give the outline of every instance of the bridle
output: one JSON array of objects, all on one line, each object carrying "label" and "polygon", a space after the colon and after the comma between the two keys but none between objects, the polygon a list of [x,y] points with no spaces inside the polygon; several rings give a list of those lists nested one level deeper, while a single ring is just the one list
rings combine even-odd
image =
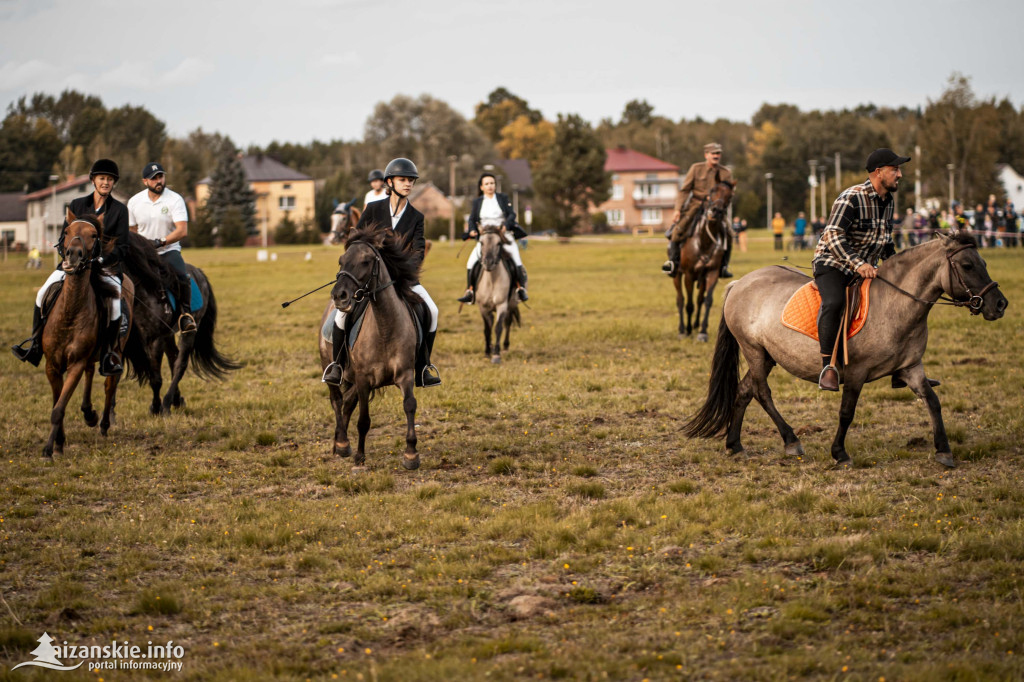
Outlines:
[{"label": "bridle", "polygon": [[373,246],[365,242],[357,242],[349,245],[349,248],[358,245],[366,246],[373,252],[374,260],[370,273],[365,281],[361,282],[352,274],[346,270],[340,269],[336,277],[336,282],[346,277],[352,280],[357,288],[352,295],[354,303],[360,303],[368,296],[372,302],[376,302],[376,294],[393,285],[394,279],[378,286],[382,261],[379,251]]},{"label": "bridle", "polygon": [[[100,256],[101,242],[99,231],[98,232],[93,244],[90,256],[82,260],[73,268],[69,270],[61,266],[65,273],[72,275],[76,275],[91,267],[92,263]],[[96,225],[86,220],[75,220],[68,224],[68,228],[77,223],[81,223],[96,228]],[[70,239],[70,244],[74,244],[76,241],[81,242],[84,249],[84,241],[81,235],[76,235]],[[62,259],[66,261],[64,244],[61,242],[59,251]]]},{"label": "bridle", "polygon": [[940,294],[938,301],[931,301],[922,299],[908,292],[881,276],[876,277],[901,293],[918,302],[928,305],[948,305],[956,307],[965,307],[969,309],[972,315],[980,314],[984,305],[983,296],[999,284],[995,281],[991,281],[982,288],[977,294],[973,293],[964,279],[959,267],[953,260],[953,256],[968,249],[977,248],[975,244],[963,244],[951,251],[946,252],[945,256],[949,267],[950,277],[950,290],[952,290],[953,275],[967,294],[967,299],[957,299]]},{"label": "bridle", "polygon": [[[500,261],[501,255],[500,249],[504,247],[508,243],[506,240],[506,235],[504,227],[500,227],[488,226],[481,229],[480,235],[481,241],[484,235],[493,234],[497,236],[499,240],[498,250],[498,261]],[[485,254],[481,253],[481,262],[483,263]]]}]

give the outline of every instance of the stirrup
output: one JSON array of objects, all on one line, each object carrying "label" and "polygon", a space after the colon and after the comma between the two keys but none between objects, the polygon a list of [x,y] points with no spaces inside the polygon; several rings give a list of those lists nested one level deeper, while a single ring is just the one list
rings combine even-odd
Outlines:
[{"label": "stirrup", "polygon": [[473,304],[475,301],[475,291],[472,289],[467,289],[466,293],[461,297],[456,300],[466,304]]},{"label": "stirrup", "polygon": [[[42,358],[43,354],[41,343],[35,344],[35,337],[30,337],[16,345],[11,346],[11,351],[19,360],[30,363],[34,366],[38,366]],[[32,344],[28,348],[24,348],[26,343]]]},{"label": "stirrup", "polygon": [[[438,386],[442,384],[439,371],[434,364],[426,365],[421,372],[420,381],[422,387],[429,387]],[[430,373],[432,370],[433,374]]]},{"label": "stirrup", "polygon": [[186,334],[195,333],[197,329],[196,323],[194,317],[189,313],[182,313],[179,317],[178,324],[179,322],[179,332],[182,334]]},{"label": "stirrup", "polygon": [[[344,370],[339,363],[332,361],[324,370],[322,375],[321,382],[330,385],[337,386],[341,386]],[[328,374],[334,367],[338,367],[339,378],[337,382],[328,380]]]},{"label": "stirrup", "polygon": [[100,376],[116,376],[122,374],[123,370],[123,366],[120,361],[121,359],[117,353],[110,351],[101,360],[99,370]]},{"label": "stirrup", "polygon": [[528,301],[529,298],[525,287],[519,287],[517,290],[517,295],[520,301],[524,302]]},{"label": "stirrup", "polygon": [[[837,368],[831,365],[826,365],[821,371],[819,375],[818,386],[820,390],[824,390],[838,392],[839,390],[839,373]],[[835,387],[827,386],[822,384],[825,375],[830,369],[835,373],[836,381]]]},{"label": "stirrup", "polygon": [[675,262],[671,260],[667,260],[661,267],[661,269],[665,274],[670,276],[674,275],[676,267]]}]

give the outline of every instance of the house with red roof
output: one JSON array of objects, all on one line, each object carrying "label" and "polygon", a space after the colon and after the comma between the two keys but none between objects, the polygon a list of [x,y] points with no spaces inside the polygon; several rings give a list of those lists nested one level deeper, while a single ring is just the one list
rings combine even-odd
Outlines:
[{"label": "house with red roof", "polygon": [[607,155],[604,170],[611,173],[612,191],[610,198],[595,209],[606,214],[609,226],[614,230],[634,230],[663,231],[669,227],[680,180],[680,170],[677,166],[620,145],[606,150]]}]

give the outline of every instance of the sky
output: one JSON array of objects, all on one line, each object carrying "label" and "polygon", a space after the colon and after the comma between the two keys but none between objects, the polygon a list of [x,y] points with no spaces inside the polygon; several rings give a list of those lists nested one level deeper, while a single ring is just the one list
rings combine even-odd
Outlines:
[{"label": "sky", "polygon": [[692,3],[681,0],[523,0],[512,3],[453,0],[291,0],[272,2],[227,0],[130,2],[121,0],[0,0],[0,106],[37,92],[56,95],[68,88],[99,96],[109,109],[128,104],[148,108],[176,138],[198,128],[229,135],[237,145],[363,139],[365,121],[377,103],[401,95],[438,97],[468,118],[493,89],[503,85],[553,121],[559,113],[577,113],[595,124],[605,117],[618,120],[628,100],[647,100],[657,114],[675,120],[696,118],[747,121],[765,103],[793,103],[803,110],[848,108],[861,104],[923,106],[940,95],[953,71],[968,76],[978,97],[1007,97],[1018,107],[1024,106],[1024,1],[907,0],[867,3],[779,0]]}]

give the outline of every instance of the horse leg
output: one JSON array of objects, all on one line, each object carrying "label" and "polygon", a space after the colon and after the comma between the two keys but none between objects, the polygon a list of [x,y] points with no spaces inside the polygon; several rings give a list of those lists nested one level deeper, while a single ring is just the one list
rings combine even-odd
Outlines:
[{"label": "horse leg", "polygon": [[681,337],[685,332],[684,311],[684,298],[682,288],[682,279],[680,273],[677,272],[673,278],[673,283],[676,293],[676,303],[679,319],[678,332]]},{"label": "horse leg", "polygon": [[497,313],[494,333],[495,335],[495,342],[491,349],[491,360],[492,364],[501,364],[501,339],[503,331],[503,327],[506,322],[507,314],[507,310],[502,310]]},{"label": "horse leg", "polygon": [[358,443],[357,450],[354,457],[354,466],[363,466],[365,462],[365,442],[371,423],[369,408],[369,395],[370,391],[368,383],[362,382],[356,387],[358,393],[359,413],[359,418],[357,423],[358,435]]},{"label": "horse leg", "polygon": [[54,396],[54,405],[51,412],[51,432],[43,451],[43,456],[50,459],[54,453],[63,454],[66,439],[63,422],[67,405],[71,398],[85,369],[87,362],[81,361],[69,367],[67,376],[61,384],[59,373],[54,370],[54,376],[50,376],[50,370],[48,361],[47,373],[50,378]]},{"label": "horse leg", "polygon": [[147,354],[149,359],[150,367],[148,375],[148,380],[152,393],[152,399],[149,410],[151,414],[156,415],[160,414],[162,409],[161,405],[160,394],[162,386],[162,378],[163,342],[161,338],[147,344]]},{"label": "horse leg", "polygon": [[117,388],[120,379],[120,375],[116,375],[107,377],[105,383],[105,401],[102,421],[100,423],[101,435],[106,436],[111,425],[115,419],[116,395]]},{"label": "horse leg", "polygon": [[[341,457],[350,457],[351,449],[348,437],[349,422],[353,411],[358,401],[358,394],[354,386],[349,385],[344,392],[336,387],[331,386],[331,395],[332,403],[335,407],[336,423],[334,453]],[[335,405],[335,392],[337,396],[337,402]]]},{"label": "horse leg", "polygon": [[700,330],[698,334],[697,340],[701,342],[708,342],[708,333],[707,331],[710,311],[713,304],[713,292],[718,280],[717,273],[706,274],[705,285],[701,291],[702,303],[698,303],[698,316],[700,316],[700,311],[703,310],[703,316],[700,322]]},{"label": "horse leg", "polygon": [[935,459],[944,466],[952,468],[956,466],[956,461],[953,457],[942,418],[940,401],[927,379],[922,365],[918,364],[912,367],[902,371],[902,378],[919,398],[924,401],[927,406],[932,423],[934,444],[936,450]]},{"label": "horse leg", "polygon": [[747,353],[748,348],[743,348],[744,354],[748,361],[749,370],[747,374],[751,376],[753,395],[775,424],[784,442],[786,455],[801,456],[805,454],[803,447],[791,426],[784,419],[775,406],[767,379],[773,364],[767,357],[763,349]]},{"label": "horse leg", "polygon": [[164,397],[162,407],[165,412],[169,412],[172,407],[181,408],[185,402],[179,391],[179,384],[188,366],[188,361],[194,345],[194,333],[181,340],[181,347],[170,345],[174,348],[173,352],[169,351],[169,363],[172,369],[171,383]]},{"label": "horse leg", "polygon": [[831,453],[836,465],[847,466],[851,465],[851,459],[845,448],[845,438],[854,418],[857,404],[864,382],[864,376],[858,376],[847,370],[844,377],[838,429],[831,447]]},{"label": "horse leg", "polygon": [[694,309],[693,297],[694,277],[688,270],[685,275],[686,303],[686,312],[687,316],[686,327],[686,336],[692,335],[693,326],[692,321]]},{"label": "horse leg", "polygon": [[485,348],[485,355],[490,356],[491,352],[491,331],[494,321],[494,312],[489,310],[485,312],[482,311],[482,316],[484,328]]},{"label": "horse leg", "polygon": [[95,427],[99,420],[99,416],[92,407],[91,398],[92,388],[94,376],[94,367],[91,363],[84,375],[84,393],[81,408],[86,424],[90,427]]},{"label": "horse leg", "polygon": [[503,346],[503,348],[506,352],[509,348],[510,342],[511,318],[511,314],[506,314],[505,325],[505,336]]},{"label": "horse leg", "polygon": [[417,442],[415,427],[415,415],[417,407],[417,403],[414,393],[414,382],[410,376],[402,381],[400,385],[403,393],[403,407],[407,420],[406,442],[407,446],[403,457],[402,464],[404,468],[411,470],[419,469],[420,459],[416,450]]},{"label": "horse leg", "polygon": [[742,453],[744,448],[741,442],[741,435],[742,425],[746,409],[753,396],[753,379],[749,370],[740,382],[726,439],[726,448],[727,454],[734,455]]}]

